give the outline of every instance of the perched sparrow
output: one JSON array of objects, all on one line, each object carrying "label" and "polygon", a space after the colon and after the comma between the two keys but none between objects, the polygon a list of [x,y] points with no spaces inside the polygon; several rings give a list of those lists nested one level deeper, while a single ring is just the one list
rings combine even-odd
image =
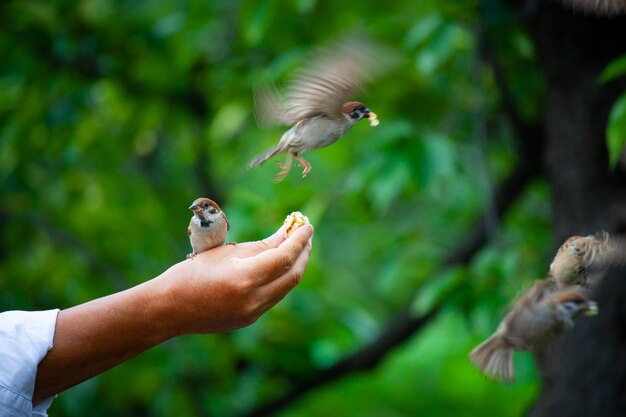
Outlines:
[{"label": "perched sparrow", "polygon": [[294,156],[299,162],[299,166],[304,168],[302,175],[305,178],[311,169],[311,164],[299,155],[302,151],[325,147],[334,143],[349,129],[361,119],[368,118],[372,127],[379,124],[376,114],[359,101],[347,101],[351,95],[359,91],[364,83],[390,66],[393,59],[389,51],[364,40],[351,39],[339,42],[328,48],[320,50],[310,57],[310,66],[300,69],[288,84],[283,98],[275,87],[267,87],[257,92],[255,96],[257,119],[262,124],[279,124],[291,126],[283,135],[276,146],[258,156],[249,163],[250,168],[260,165],[272,156],[287,152],[287,158],[276,178],[277,182],[283,180],[289,172]]},{"label": "perched sparrow", "polygon": [[187,258],[191,258],[200,253],[224,244],[229,227],[229,224],[225,215],[218,205],[213,200],[206,198],[197,198],[189,208],[193,212],[188,229],[188,233],[193,252],[187,255]]},{"label": "perched sparrow", "polygon": [[577,285],[589,289],[588,277],[591,269],[595,272],[596,278],[602,275],[608,267],[626,263],[626,247],[622,238],[612,238],[605,232],[583,237],[575,236],[568,238],[558,250],[550,266],[549,276],[560,289],[572,285]]},{"label": "perched sparrow", "polygon": [[555,291],[549,281],[542,280],[538,282],[518,300],[511,311],[506,315],[493,335],[473,350],[470,354],[470,359],[474,365],[487,375],[495,379],[512,382],[514,378],[513,357],[513,350],[532,350],[540,344],[545,342],[556,333],[566,327],[572,327],[574,318],[581,312],[590,315],[597,314],[597,307],[595,303],[587,300],[582,291],[576,287],[565,290]]}]

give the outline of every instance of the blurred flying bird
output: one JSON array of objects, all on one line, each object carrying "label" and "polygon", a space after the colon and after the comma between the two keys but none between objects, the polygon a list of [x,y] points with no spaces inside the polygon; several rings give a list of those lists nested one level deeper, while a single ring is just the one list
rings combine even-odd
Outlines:
[{"label": "blurred flying bird", "polygon": [[578,11],[578,10],[599,16],[614,16],[626,13],[626,0],[561,0],[561,1],[565,7]]},{"label": "blurred flying bird", "polygon": [[379,122],[376,114],[359,101],[348,101],[351,96],[361,91],[364,84],[388,69],[394,60],[393,54],[388,50],[361,37],[345,39],[315,51],[309,56],[307,64],[297,71],[287,84],[283,96],[275,86],[266,86],[255,93],[256,116],[261,125],[281,124],[291,126],[282,136],[277,145],[253,159],[249,164],[250,168],[258,166],[276,154],[287,153],[287,158],[276,178],[277,182],[283,180],[290,171],[293,158],[298,159],[298,166],[303,168],[302,178],[307,176],[311,169],[311,164],[300,155],[303,151],[325,147],[334,143],[349,129],[360,120],[367,118],[372,126],[377,126]]},{"label": "blurred flying bird", "polygon": [[594,283],[603,276],[609,267],[626,264],[626,243],[622,237],[612,237],[605,231],[587,236],[573,236],[567,239],[558,250],[550,266],[549,277],[560,288],[575,285],[590,289],[592,282],[588,282],[590,275]]},{"label": "blurred flying bird", "polygon": [[535,283],[532,288],[520,297],[510,312],[506,315],[493,335],[473,350],[470,354],[470,359],[475,366],[488,376],[495,379],[510,382],[514,381],[513,350],[519,350],[532,351],[562,329],[573,326],[575,317],[581,312],[587,315],[597,315],[597,307],[595,303],[587,300],[583,290],[575,287],[564,290],[555,291],[550,281],[542,280]]}]

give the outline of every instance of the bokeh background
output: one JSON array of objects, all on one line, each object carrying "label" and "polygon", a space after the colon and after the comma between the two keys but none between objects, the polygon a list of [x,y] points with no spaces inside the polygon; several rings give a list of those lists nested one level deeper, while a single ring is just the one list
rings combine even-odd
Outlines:
[{"label": "bokeh background", "polygon": [[[540,378],[530,354],[515,354],[518,379],[514,385],[500,385],[481,376],[467,360],[468,352],[495,329],[513,297],[534,280],[544,277],[555,248],[568,232],[591,232],[601,221],[586,221],[586,210],[564,197],[570,183],[556,183],[562,163],[578,182],[590,165],[580,166],[577,157],[593,157],[603,174],[596,182],[620,181],[619,151],[625,135],[626,99],[618,99],[624,67],[618,45],[596,44],[597,52],[583,52],[580,60],[588,66],[564,63],[563,77],[583,91],[564,112],[571,125],[553,123],[558,68],[546,64],[545,51],[563,50],[557,31],[591,37],[594,31],[622,30],[624,19],[599,19],[565,9],[550,1],[7,1],[0,3],[0,310],[65,308],[133,286],[159,274],[190,252],[186,229],[191,213],[186,209],[198,195],[214,198],[229,216],[231,241],[259,240],[279,228],[284,216],[295,209],[304,212],[316,227],[313,256],[301,284],[278,305],[248,328],[219,335],[187,336],[168,342],[62,394],[51,405],[51,416],[519,416],[528,412],[540,392]],[[279,139],[282,129],[262,129],[253,120],[253,90],[261,80],[285,81],[314,47],[350,33],[365,33],[395,50],[401,59],[396,67],[356,97],[377,113],[382,123],[375,129],[362,122],[352,129],[334,146],[306,154],[314,169],[305,181],[296,168],[282,184],[271,181],[278,169],[272,161],[251,171],[246,164]],[[550,144],[570,139],[561,135],[561,128],[592,143],[596,153],[571,143],[572,159],[557,157]],[[555,199],[578,214],[570,219],[562,219],[554,208]],[[594,50],[572,36],[572,52]],[[619,217],[606,217],[608,231],[619,229]],[[609,164],[605,130],[609,127],[613,168]],[[598,128],[578,130],[576,123],[588,123]]]}]

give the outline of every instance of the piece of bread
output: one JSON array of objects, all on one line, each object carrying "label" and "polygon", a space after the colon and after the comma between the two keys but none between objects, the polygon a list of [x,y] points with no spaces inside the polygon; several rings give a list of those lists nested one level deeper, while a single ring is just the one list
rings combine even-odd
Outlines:
[{"label": "piece of bread", "polygon": [[288,215],[284,221],[285,229],[284,234],[285,238],[289,238],[295,230],[303,225],[310,223],[308,218],[298,211],[295,211]]},{"label": "piece of bread", "polygon": [[369,114],[368,118],[370,122],[370,126],[374,127],[379,125],[379,120],[376,114],[375,113],[370,111]]}]

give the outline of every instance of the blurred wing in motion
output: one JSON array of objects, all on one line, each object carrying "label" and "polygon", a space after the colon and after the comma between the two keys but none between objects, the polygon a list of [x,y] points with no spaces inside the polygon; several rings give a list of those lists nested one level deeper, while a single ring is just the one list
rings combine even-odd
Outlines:
[{"label": "blurred wing in motion", "polygon": [[600,232],[595,234],[594,238],[597,243],[590,252],[586,261],[590,265],[597,263],[603,266],[613,267],[614,266],[620,266],[626,264],[626,237],[619,235],[615,236],[611,236],[606,232]]},{"label": "blurred wing in motion", "polygon": [[277,125],[292,125],[291,120],[287,118],[283,108],[283,103],[284,99],[274,83],[265,83],[262,87],[257,89],[254,94],[255,112],[255,117],[258,125],[265,128]]},{"label": "blurred wing in motion", "polygon": [[274,86],[267,86],[257,91],[255,97],[257,119],[262,126],[274,123],[292,125],[305,118],[321,114],[325,114],[332,117],[342,118],[342,106],[350,97],[363,89],[363,85],[388,70],[396,61],[395,54],[388,49],[362,37],[351,37],[314,50],[307,59],[308,64],[301,67],[287,83],[284,98]]},{"label": "blurred wing in motion", "polygon": [[626,13],[626,0],[560,0],[566,8],[570,8],[576,11],[582,11],[589,14],[593,14],[599,16],[615,16]]}]

